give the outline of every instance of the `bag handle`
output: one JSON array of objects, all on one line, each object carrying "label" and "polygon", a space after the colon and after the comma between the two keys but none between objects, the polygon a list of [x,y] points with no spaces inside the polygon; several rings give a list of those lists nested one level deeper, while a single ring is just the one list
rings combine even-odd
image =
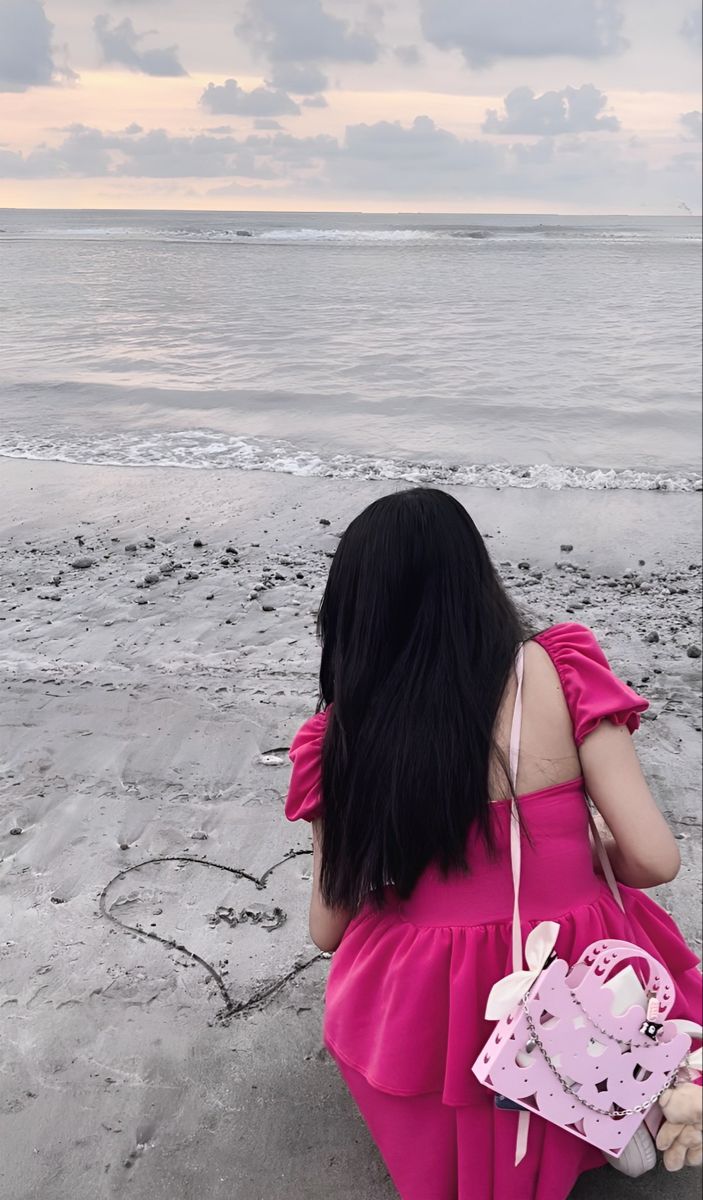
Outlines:
[{"label": "bag handle", "polygon": [[646,964],[647,972],[644,989],[656,999],[660,1012],[668,1012],[674,1002],[675,986],[667,970],[663,964],[642,948],[620,939],[605,939],[590,946],[580,961],[587,969],[576,986],[580,987],[586,979],[595,976],[604,982],[617,967],[630,960],[641,960]]}]

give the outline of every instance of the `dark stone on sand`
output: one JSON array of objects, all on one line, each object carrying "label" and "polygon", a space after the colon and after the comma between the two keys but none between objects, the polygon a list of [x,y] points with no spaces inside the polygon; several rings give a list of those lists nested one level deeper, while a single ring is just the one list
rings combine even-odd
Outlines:
[{"label": "dark stone on sand", "polygon": [[191,834],[191,839],[200,841],[209,839],[207,833],[203,831],[196,831]]},{"label": "dark stone on sand", "polygon": [[660,639],[658,631],[651,631],[646,638],[647,643],[658,643]]},{"label": "dark stone on sand", "polygon": [[208,601],[214,599],[214,593],[210,593],[206,595],[205,599]]},{"label": "dark stone on sand", "polygon": [[238,237],[249,238],[253,236],[252,232],[247,230],[236,230],[234,234]]},{"label": "dark stone on sand", "polygon": [[156,572],[151,572],[146,574],[144,578],[144,584],[151,585],[157,583],[161,581],[161,577],[160,573]]},{"label": "dark stone on sand", "polygon": [[274,579],[280,581],[284,581],[286,577],[282,573],[278,572],[274,575]]},{"label": "dark stone on sand", "polygon": [[89,568],[95,565],[95,559],[88,557],[82,557],[73,560],[70,564],[72,568],[81,570]]},{"label": "dark stone on sand", "polygon": [[238,556],[238,550],[232,545],[228,545],[225,552],[234,556]]},{"label": "dark stone on sand", "polygon": [[318,523],[323,526],[328,526],[331,524],[330,520],[329,520],[325,518],[321,518]]},{"label": "dark stone on sand", "polygon": [[129,543],[124,546],[125,552],[137,552],[137,545],[134,543]]},{"label": "dark stone on sand", "polygon": [[119,846],[120,850],[121,850],[125,851],[129,849],[129,844],[125,842],[121,842]]},{"label": "dark stone on sand", "polygon": [[9,830],[11,836],[18,836],[22,835],[23,831],[22,827],[14,827]]},{"label": "dark stone on sand", "polygon": [[185,575],[185,580],[196,580],[199,578],[199,574],[196,572],[188,571]]},{"label": "dark stone on sand", "polygon": [[560,551],[567,553],[573,551],[573,544],[564,543],[560,545]]},{"label": "dark stone on sand", "polygon": [[147,605],[148,603],[147,599],[144,597],[141,597],[137,598],[136,603],[141,606]]},{"label": "dark stone on sand", "polygon": [[262,605],[262,611],[265,612],[273,612],[275,611],[275,607],[271,605]]},{"label": "dark stone on sand", "polygon": [[61,575],[55,575],[48,581],[51,586],[58,587],[61,582]]},{"label": "dark stone on sand", "polygon": [[200,538],[196,538],[193,543],[194,548],[201,548],[203,547],[203,543],[201,539]]},{"label": "dark stone on sand", "polygon": [[531,563],[530,565],[529,561],[523,560],[518,563],[518,568],[521,569],[526,570],[530,569]]},{"label": "dark stone on sand", "polygon": [[701,648],[694,644],[688,646],[686,653],[689,658],[697,659],[701,657]]}]

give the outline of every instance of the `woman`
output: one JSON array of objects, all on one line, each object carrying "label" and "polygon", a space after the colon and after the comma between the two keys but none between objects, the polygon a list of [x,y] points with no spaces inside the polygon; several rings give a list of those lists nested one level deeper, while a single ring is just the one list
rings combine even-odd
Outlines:
[{"label": "woman", "polygon": [[[334,952],[326,994],[324,1039],[377,1143],[402,1200],[563,1200],[581,1173],[605,1162],[600,1152],[541,1118],[532,1118],[526,1154],[516,1166],[517,1113],[501,1110],[470,1069],[491,1030],[483,1015],[491,986],[510,971],[513,894],[508,838],[510,798],[517,797],[523,836],[521,902],[523,939],[544,918],[560,922],[557,953],[571,962],[596,938],[618,937],[635,942],[665,962],[678,987],[674,1016],[699,1019],[701,986],[695,959],[668,915],[639,890],[674,879],[679,867],[678,847],[644,780],[631,739],[648,702],[614,676],[593,634],[581,625],[561,624],[532,636],[499,581],[477,528],[458,501],[437,490],[419,487],[372,503],[345,531],[333,561],[318,620],[322,649],[319,711],[298,731],[291,748],[293,770],[285,815],[312,822],[314,854],[310,933],[319,948]],[[624,914],[593,865],[584,788],[613,834],[608,854],[624,895]],[[510,734],[516,695],[516,657],[523,675],[522,724],[510,764]]]}]

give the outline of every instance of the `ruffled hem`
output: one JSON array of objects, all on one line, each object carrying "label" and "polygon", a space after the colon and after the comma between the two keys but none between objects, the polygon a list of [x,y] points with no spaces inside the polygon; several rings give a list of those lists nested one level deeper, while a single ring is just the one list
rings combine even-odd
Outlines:
[{"label": "ruffled hem", "polygon": [[[490,987],[511,970],[510,924],[430,927],[411,925],[392,912],[379,914],[364,909],[350,925],[333,959],[328,979],[323,1032],[324,1043],[334,1055],[361,1073],[374,1088],[398,1096],[440,1093],[444,1104],[459,1106],[480,1104],[486,1092],[470,1070],[494,1026],[483,1017]],[[701,1021],[702,985],[697,956],[689,949],[672,919],[646,894],[622,886],[625,914],[621,911],[604,883],[596,900],[559,918],[558,955],[573,963],[590,943],[605,938],[623,938],[645,949],[667,966],[678,992],[671,1016]],[[539,921],[523,924],[523,939]]]}]

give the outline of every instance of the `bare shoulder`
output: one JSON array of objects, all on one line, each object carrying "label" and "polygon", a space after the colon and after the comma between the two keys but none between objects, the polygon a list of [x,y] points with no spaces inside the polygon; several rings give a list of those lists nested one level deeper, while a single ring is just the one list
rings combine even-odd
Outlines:
[{"label": "bare shoulder", "polygon": [[571,717],[559,674],[547,650],[537,641],[531,640],[525,643],[524,656],[524,682],[525,712],[536,741],[554,754],[557,742],[562,753],[571,753],[573,745],[573,733]]},{"label": "bare shoulder", "polygon": [[553,694],[562,694],[562,688],[558,672],[547,650],[537,640],[531,639],[524,643],[525,680],[530,677],[531,681],[539,687],[543,687]]}]

